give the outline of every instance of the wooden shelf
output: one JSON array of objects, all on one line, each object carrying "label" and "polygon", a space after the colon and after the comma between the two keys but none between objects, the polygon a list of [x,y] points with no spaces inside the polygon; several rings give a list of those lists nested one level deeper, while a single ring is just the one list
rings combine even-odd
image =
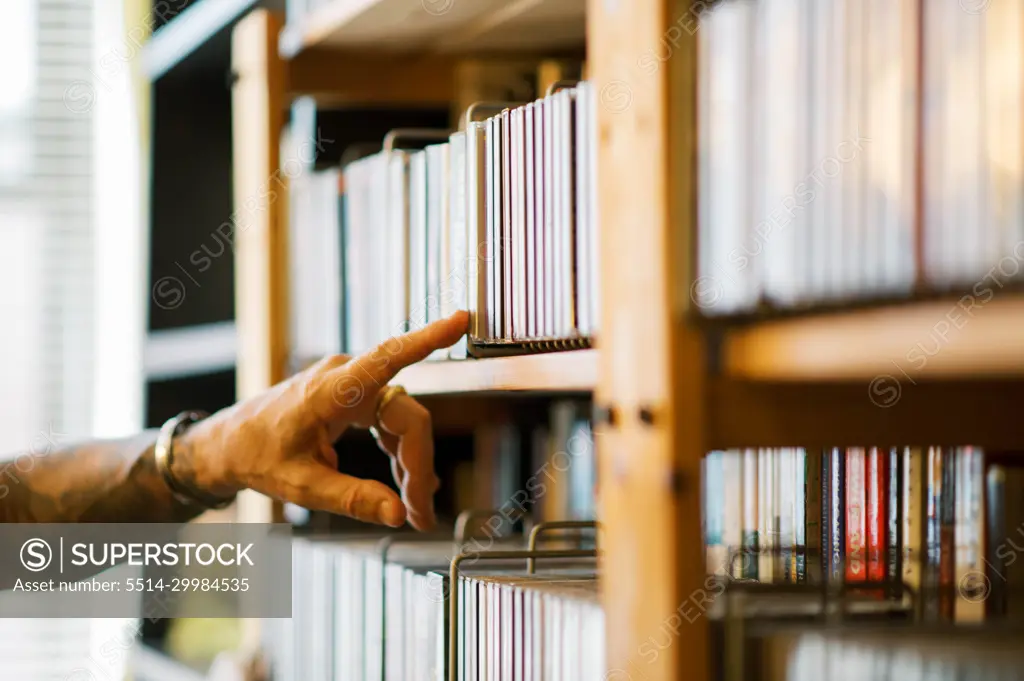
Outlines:
[{"label": "wooden shelf", "polygon": [[986,303],[983,296],[956,299],[892,306],[871,310],[822,315],[811,318],[765,323],[726,332],[723,349],[723,374],[731,378],[767,381],[889,380],[910,383],[920,380],[966,378],[1024,377],[1024,296],[994,290]]},{"label": "wooden shelf", "polygon": [[583,393],[591,392],[597,383],[597,350],[576,350],[523,356],[451,361],[427,361],[407,368],[400,372],[394,382],[402,385],[411,393],[417,395],[446,395],[493,392],[538,392]]},{"label": "wooden shelf", "polygon": [[583,47],[585,40],[585,16],[586,0],[331,0],[311,13],[302,26],[287,26],[280,35],[279,52],[284,58],[291,58],[308,49],[320,47],[399,52],[526,52]]},{"label": "wooden shelf", "polygon": [[738,449],[752,447],[822,447],[936,445],[951,446],[974,445],[990,450],[1019,451],[1024,447],[1024,433],[1020,426],[1019,406],[1024,400],[1024,382],[1001,380],[953,380],[886,383],[883,389],[872,392],[868,381],[853,382],[781,383],[719,379],[708,385],[706,435],[709,449]]}]

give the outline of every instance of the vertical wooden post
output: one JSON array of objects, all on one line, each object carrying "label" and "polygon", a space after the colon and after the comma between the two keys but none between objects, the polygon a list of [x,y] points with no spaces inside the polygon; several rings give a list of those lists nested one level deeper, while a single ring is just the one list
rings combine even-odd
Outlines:
[{"label": "vertical wooden post", "polygon": [[266,10],[256,10],[235,26],[232,37],[232,66],[236,80],[233,87],[234,203],[236,222],[236,316],[239,335],[238,398],[248,398],[285,378],[287,357],[286,204],[286,177],[280,170],[280,140],[286,105],[286,68],[277,53],[277,39],[282,23],[278,16]]},{"label": "vertical wooden post", "polygon": [[699,681],[709,678],[707,620],[699,605],[705,569],[701,547],[700,464],[704,451],[704,353],[702,335],[682,322],[688,309],[695,207],[695,132],[696,16],[689,16],[688,0],[588,0],[588,67],[597,91],[602,293],[603,303],[599,384],[595,397],[598,407],[611,407],[611,423],[597,424],[604,572],[602,595],[606,616],[608,681],[664,681],[680,679]]},{"label": "vertical wooden post", "polygon": [[[287,72],[284,62],[278,56],[278,35],[282,25],[281,17],[266,10],[255,10],[237,24],[232,33],[232,67],[235,79],[232,98],[234,207],[235,229],[235,309],[238,338],[237,380],[237,398],[241,400],[259,393],[285,378],[288,352],[287,326],[287,177],[280,170],[280,139],[286,106]],[[254,522],[269,522],[272,517],[272,506],[267,498],[247,492],[239,497],[239,520]]]},{"label": "vertical wooden post", "polygon": [[[232,31],[232,69],[234,77],[232,107],[235,274],[235,310],[238,344],[236,396],[239,400],[251,397],[285,378],[287,361],[287,179],[280,171],[280,137],[284,122],[287,86],[285,65],[278,55],[278,36],[283,23],[281,17],[265,10],[255,10],[238,23]],[[251,491],[243,491],[237,501],[237,517],[240,522],[272,522],[275,505],[268,498]],[[241,650],[254,657],[261,648],[261,620],[243,620]]]}]

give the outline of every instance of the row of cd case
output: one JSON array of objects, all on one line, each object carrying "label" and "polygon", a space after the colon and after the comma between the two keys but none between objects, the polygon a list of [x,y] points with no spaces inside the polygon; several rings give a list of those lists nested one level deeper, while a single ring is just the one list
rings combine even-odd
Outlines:
[{"label": "row of cd case", "polygon": [[746,316],[768,310],[788,310],[905,298],[918,292],[968,291],[984,304],[995,291],[1024,276],[1024,127],[1024,4],[1016,0],[950,3],[909,0],[833,0],[800,4],[784,0],[731,0],[702,15],[698,37],[699,231],[699,278],[689,292],[705,316]]},{"label": "row of cd case", "polygon": [[[275,681],[448,681],[453,673],[448,664],[451,626],[449,564],[460,548],[452,540],[395,542],[384,551],[380,539],[325,537],[298,539],[293,543],[293,619],[267,621],[266,642]],[[525,681],[588,681],[604,674],[604,619],[598,602],[596,564],[593,559],[554,559],[538,562],[538,571],[531,575],[525,568],[525,560],[467,561],[461,565],[457,587],[457,662],[454,678],[460,681],[508,680]],[[522,548],[522,542],[486,540],[483,548]]]},{"label": "row of cd case", "polygon": [[[523,559],[463,561],[454,590],[449,577],[450,560],[466,547],[450,541],[421,538],[381,542],[381,538],[327,536],[296,539],[293,546],[292,619],[266,620],[265,641],[274,681],[580,681],[613,677],[607,669],[605,616],[598,599],[598,572],[594,559],[544,559],[534,574],[525,569]],[[650,662],[691,623],[704,616],[711,627],[711,659],[717,664],[742,665],[744,657],[756,659],[754,644],[780,661],[773,670],[807,671],[808,661],[797,654],[803,641],[822,631],[821,623],[836,610],[833,597],[842,600],[841,619],[863,631],[867,624],[887,627],[886,640],[908,640],[918,631],[912,625],[913,602],[881,601],[869,593],[835,596],[814,585],[771,585],[709,574],[701,587],[682,602],[660,631],[637,650],[638,659]],[[504,551],[522,549],[522,542],[510,539],[473,542],[470,547]],[[769,670],[744,667],[742,679],[791,679],[795,676],[762,674]],[[451,627],[451,596],[456,595],[456,627]]]},{"label": "row of cd case", "polygon": [[343,206],[345,349],[352,354],[366,351],[387,339],[465,308],[473,316],[468,341],[451,350],[449,357],[587,346],[599,327],[595,97],[591,84],[582,81],[522,106],[486,104],[470,108],[460,131],[398,130],[389,135],[381,152],[349,163],[343,170]]}]

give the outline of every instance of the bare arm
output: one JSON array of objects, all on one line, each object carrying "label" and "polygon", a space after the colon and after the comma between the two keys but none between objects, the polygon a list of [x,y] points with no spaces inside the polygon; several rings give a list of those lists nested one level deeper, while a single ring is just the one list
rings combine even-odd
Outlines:
[{"label": "bare arm", "polygon": [[[202,507],[182,503],[171,493],[156,468],[154,456],[155,431],[147,431],[137,436],[121,440],[98,441],[65,446],[50,452],[34,455],[28,471],[10,470],[0,489],[0,522],[39,523],[79,522],[168,522],[187,521],[202,512]],[[184,481],[194,483],[192,459],[194,452],[186,435],[176,440],[174,474]]]},{"label": "bare arm", "polygon": [[[193,425],[175,438],[172,476],[185,487],[224,499],[243,489],[249,489],[314,510],[321,510],[396,527],[408,521],[418,529],[428,529],[434,524],[433,497],[439,483],[434,473],[432,430],[428,411],[406,394],[393,399],[377,420],[378,396],[401,368],[426,358],[434,350],[452,345],[466,330],[469,315],[459,313],[404,336],[392,338],[373,351],[360,357],[332,356],[255,397],[231,406]],[[179,522],[191,519],[204,510],[200,505],[182,503],[171,491],[155,465],[154,446],[158,433],[150,431],[129,439],[83,443],[33,457],[33,466],[0,484],[0,522]],[[383,484],[339,474],[333,444],[347,428],[366,428],[377,425],[379,446],[392,458],[392,471],[401,490],[401,498]]]}]

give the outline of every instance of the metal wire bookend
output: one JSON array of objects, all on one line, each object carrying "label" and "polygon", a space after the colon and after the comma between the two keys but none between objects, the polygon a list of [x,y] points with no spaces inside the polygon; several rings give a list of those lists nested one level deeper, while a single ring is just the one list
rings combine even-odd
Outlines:
[{"label": "metal wire bookend", "polygon": [[559,550],[555,551],[533,550],[511,550],[509,551],[480,551],[462,552],[451,561],[449,577],[450,581],[449,592],[449,639],[448,672],[449,681],[458,681],[458,669],[457,664],[459,651],[458,642],[458,591],[459,567],[462,562],[469,559],[480,560],[504,560],[550,558],[597,558],[597,550]]},{"label": "metal wire bookend", "polygon": [[[535,551],[539,537],[547,531],[571,529],[581,530],[586,529],[594,529],[595,531],[599,529],[599,523],[594,520],[567,520],[563,521],[548,521],[539,523],[532,527],[529,533],[528,546],[528,551]],[[527,570],[529,574],[534,574],[535,570],[535,559],[529,558],[527,564]]]}]

